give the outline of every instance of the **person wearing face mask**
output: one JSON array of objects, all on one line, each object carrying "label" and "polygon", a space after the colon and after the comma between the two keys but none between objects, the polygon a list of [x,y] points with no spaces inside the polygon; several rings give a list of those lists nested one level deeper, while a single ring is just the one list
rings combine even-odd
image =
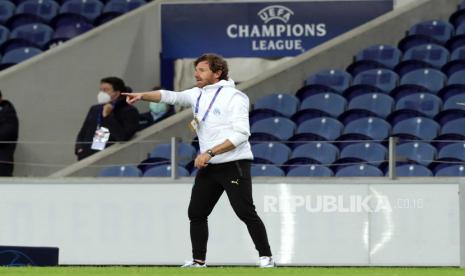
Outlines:
[{"label": "person wearing face mask", "polygon": [[15,109],[11,102],[3,99],[1,91],[0,92],[0,158],[0,176],[12,176],[14,167],[13,163],[14,159],[14,153],[18,136],[19,123]]},{"label": "person wearing face mask", "polygon": [[[143,113],[140,115],[139,124],[139,130],[141,130],[154,124],[174,114],[175,112],[174,108],[172,105],[168,105],[164,103],[149,102],[149,112]],[[159,87],[155,87],[151,89],[154,90],[158,90],[161,88]]]},{"label": "person wearing face mask", "polygon": [[122,79],[115,77],[108,77],[102,79],[100,83],[100,90],[97,94],[97,103],[90,108],[76,139],[75,152],[78,160],[85,158],[97,152],[102,150],[115,142],[128,141],[134,135],[138,128],[139,114],[136,108],[126,103],[125,97],[120,94],[127,91],[126,85]]}]

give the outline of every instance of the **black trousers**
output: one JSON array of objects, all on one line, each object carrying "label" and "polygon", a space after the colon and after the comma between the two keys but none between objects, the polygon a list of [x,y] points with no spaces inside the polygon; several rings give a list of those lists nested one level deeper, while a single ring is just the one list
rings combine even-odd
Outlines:
[{"label": "black trousers", "polygon": [[208,226],[207,219],[223,192],[225,190],[232,207],[237,216],[246,224],[250,235],[260,256],[271,256],[271,252],[265,227],[262,221],[256,212],[252,196],[252,185],[250,172],[251,162],[247,159],[219,164],[210,164],[206,167],[198,171],[192,191],[188,212],[190,223],[190,232],[194,259],[205,260],[206,256],[208,235]]}]

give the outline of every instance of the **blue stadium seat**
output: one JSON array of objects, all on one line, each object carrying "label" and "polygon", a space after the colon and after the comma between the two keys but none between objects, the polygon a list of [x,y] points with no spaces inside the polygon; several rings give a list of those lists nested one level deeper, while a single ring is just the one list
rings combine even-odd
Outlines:
[{"label": "blue stadium seat", "polygon": [[324,70],[316,73],[312,75],[305,80],[305,86],[321,86],[331,90],[331,89],[337,91],[341,93],[348,88],[351,83],[352,77],[350,74],[343,70],[336,69]]},{"label": "blue stadium seat", "polygon": [[396,175],[400,177],[426,177],[433,176],[432,172],[426,167],[422,165],[416,164],[404,164],[396,166]]},{"label": "blue stadium seat", "polygon": [[404,52],[411,48],[419,45],[428,44],[432,44],[445,45],[448,40],[450,39],[454,32],[454,26],[448,22],[440,20],[430,20],[421,22],[420,22],[411,27],[408,32],[408,35],[399,42],[399,48]]},{"label": "blue stadium seat", "polygon": [[293,115],[298,109],[299,103],[299,99],[291,95],[285,94],[273,94],[271,95],[265,96],[257,100],[254,105],[254,110],[258,110],[267,109],[272,110],[280,114],[280,116],[289,117]]},{"label": "blue stadium seat", "polygon": [[345,146],[341,151],[338,163],[341,163],[341,159],[342,160],[348,161],[344,163],[347,163],[361,161],[369,162],[377,166],[382,163],[386,161],[387,150],[384,146],[379,143],[371,142],[361,142],[359,143],[355,143]]},{"label": "blue stadium seat", "polygon": [[28,24],[28,22],[21,22],[21,17],[16,18],[16,15],[27,15],[31,16],[31,18],[36,18],[37,22],[48,23],[58,14],[59,9],[59,5],[53,0],[28,0],[19,4],[16,10],[16,14],[8,23],[12,27],[16,27],[24,24]]},{"label": "blue stadium seat", "polygon": [[458,94],[460,94],[464,93],[465,89],[465,70],[461,70],[456,72],[449,76],[446,86],[441,89],[438,93],[438,97],[439,96],[444,100],[442,101],[447,101],[448,98]]},{"label": "blue stadium seat", "polygon": [[461,118],[453,120],[452,120],[444,124],[441,129],[440,133],[442,137],[443,138],[445,137],[442,135],[448,135],[452,134],[460,136],[464,138],[465,140],[465,118]]},{"label": "blue stadium seat", "polygon": [[321,164],[332,164],[337,158],[339,154],[339,151],[337,147],[329,143],[325,142],[308,142],[297,147],[293,149],[290,159],[297,158],[309,158],[314,160]]},{"label": "blue stadium seat", "polygon": [[8,28],[5,27],[0,25],[0,46],[6,41],[7,41],[8,38],[10,33]]},{"label": "blue stadium seat", "polygon": [[386,118],[392,111],[394,105],[394,101],[389,95],[382,93],[373,93],[369,94],[364,94],[353,98],[349,103],[348,110],[356,109],[367,110],[372,112],[378,116],[382,118]]},{"label": "blue stadium seat", "polygon": [[391,131],[391,127],[389,123],[384,120],[380,118],[371,117],[355,120],[347,124],[344,129],[343,134],[337,139],[342,141],[347,140],[365,140],[363,139],[381,141],[386,139],[389,135]]},{"label": "blue stadium seat", "polygon": [[439,150],[438,157],[439,159],[450,158],[462,161],[465,161],[465,143],[463,142],[459,142],[455,143],[452,143],[447,145],[443,147]]},{"label": "blue stadium seat", "polygon": [[285,141],[292,137],[296,128],[295,123],[288,119],[283,117],[276,117],[274,118],[269,118],[261,120],[256,122],[252,125],[251,130],[252,134],[249,141],[279,141],[277,140]]},{"label": "blue stadium seat", "polygon": [[444,102],[442,110],[438,115],[436,115],[434,119],[441,125],[443,125],[450,121],[461,118],[465,117],[465,105],[461,105],[457,103],[465,103],[465,93],[461,93],[463,94],[458,94],[451,96]]},{"label": "blue stadium seat", "polygon": [[435,176],[442,177],[464,177],[465,175],[465,166],[463,165],[449,165],[451,166],[444,167],[438,170],[435,174]]},{"label": "blue stadium seat", "polygon": [[[323,140],[332,141],[339,137],[344,126],[336,119],[328,117],[321,117],[319,118],[315,118],[304,122],[299,125],[296,131],[296,135],[293,136],[290,140],[294,142],[301,141],[321,141]],[[295,143],[291,144],[291,147],[295,148],[303,143]]]},{"label": "blue stadium seat", "polygon": [[[158,165],[160,166],[156,166],[152,167],[144,172],[143,176],[146,177],[170,177],[171,175],[171,166],[169,165]],[[189,172],[183,167],[178,165],[177,170],[177,175],[181,177],[186,177],[190,176]]]},{"label": "blue stadium seat", "polygon": [[388,93],[392,90],[397,86],[399,80],[399,76],[394,72],[388,69],[371,69],[373,70],[368,70],[361,73],[355,77],[352,84],[349,88],[344,91],[344,96],[350,100],[355,97],[365,94],[380,93]]},{"label": "blue stadium seat", "polygon": [[285,176],[285,174],[283,170],[278,167],[274,165],[252,165],[251,168],[251,173],[252,177],[261,176]]},{"label": "blue stadium seat", "polygon": [[59,15],[56,17],[62,17],[63,15],[70,14],[79,15],[87,19],[91,24],[101,13],[103,8],[103,4],[97,0],[69,0],[64,3],[60,8]]},{"label": "blue stadium seat", "polygon": [[7,65],[11,65],[9,66],[16,64],[33,57],[43,52],[39,49],[35,48],[30,48],[26,47],[24,48],[20,48],[7,52],[3,57],[1,62],[2,66]]},{"label": "blue stadium seat", "polygon": [[401,77],[407,73],[418,69],[433,68],[440,69],[448,62],[449,58],[449,51],[444,47],[438,45],[432,44],[427,44],[414,47],[406,51],[403,57],[403,61],[398,64],[395,68],[395,70]]},{"label": "blue stadium seat", "polygon": [[397,101],[396,105],[395,110],[389,117],[389,121],[393,124],[401,120],[393,118],[405,118],[423,116],[427,117],[432,118],[438,114],[442,107],[442,100],[435,95],[428,93],[412,93],[414,94],[404,96]]},{"label": "blue stadium seat", "polygon": [[431,119],[426,117],[416,117],[403,120],[394,125],[392,135],[402,138],[416,140],[428,140],[428,141],[432,140],[436,137],[439,132],[440,127],[438,123]]},{"label": "blue stadium seat", "polygon": [[255,109],[250,112],[249,113],[249,119],[250,125],[252,125],[256,122],[260,120],[270,118],[279,117],[283,116],[278,112],[273,110],[267,109]]},{"label": "blue stadium seat", "polygon": [[438,94],[439,90],[443,88],[447,80],[447,76],[439,70],[433,69],[419,69],[410,72],[401,77],[400,85],[392,91],[390,94],[393,98],[397,100],[406,95],[409,95],[413,93],[417,93],[428,92],[434,94]]},{"label": "blue stadium seat", "polygon": [[[337,117],[344,112],[346,107],[347,103],[346,99],[342,96],[338,94],[327,92],[329,93],[319,93],[308,97],[301,103],[300,107],[300,111],[305,110],[308,112],[308,110],[316,110],[328,113],[331,117]],[[302,114],[303,112],[299,113]]]},{"label": "blue stadium seat", "polygon": [[453,52],[459,48],[465,46],[465,24],[463,23],[462,22],[456,29],[456,31],[454,36],[450,38],[446,44],[447,48],[452,52]]},{"label": "blue stadium seat", "polygon": [[14,15],[15,9],[16,8],[14,4],[8,1],[0,1],[0,24],[5,25],[8,20]]},{"label": "blue stadium seat", "polygon": [[[178,165],[185,166],[195,158],[197,152],[195,148],[191,145],[186,143],[178,143],[177,153],[178,155]],[[171,144],[167,143],[165,144],[161,144],[157,146],[150,152],[149,157],[152,158],[158,158],[167,160],[171,160]]]},{"label": "blue stadium seat", "polygon": [[84,33],[90,30],[94,27],[92,24],[85,22],[81,23],[77,23],[68,25],[60,25],[56,30],[53,35],[53,37],[49,42],[47,47],[51,48],[60,44],[66,41]]},{"label": "blue stadium seat", "polygon": [[399,157],[403,157],[407,159],[407,162],[415,162],[425,166],[427,166],[436,158],[437,152],[435,148],[431,144],[423,142],[408,142],[400,144],[396,148],[396,152]]},{"label": "blue stadium seat", "polygon": [[339,177],[378,177],[383,176],[383,174],[381,170],[374,166],[365,164],[361,164],[363,165],[354,165],[346,166],[341,168],[336,172],[336,176]]},{"label": "blue stadium seat", "polygon": [[98,177],[139,177],[142,175],[139,169],[133,166],[111,166],[113,167],[108,167],[103,169],[99,172]]},{"label": "blue stadium seat", "polygon": [[[458,71],[465,70],[465,46],[461,46],[453,51],[450,57],[450,58],[449,62],[444,65],[441,70],[448,76],[450,76],[454,73]],[[464,27],[465,29],[465,25],[464,23]]]},{"label": "blue stadium seat", "polygon": [[289,171],[286,176],[295,177],[329,177],[334,175],[334,174],[331,169],[325,166],[312,164],[313,165],[306,166],[302,166],[291,169]]},{"label": "blue stadium seat", "polygon": [[120,15],[133,10],[145,4],[145,0],[110,0],[104,6],[102,14],[95,21],[96,25],[100,25],[107,22],[112,19]]},{"label": "blue stadium seat", "polygon": [[3,48],[5,52],[9,51],[13,46],[16,43],[24,44],[33,47],[44,49],[45,45],[50,41],[54,32],[52,28],[47,25],[43,24],[29,24],[23,25],[18,27],[12,31],[10,35],[10,39],[4,44],[2,48]]},{"label": "blue stadium seat", "polygon": [[373,45],[369,47],[362,50],[356,55],[355,60],[346,70],[354,76],[356,76],[360,73],[368,70],[385,68],[388,69],[393,69],[399,62],[402,56],[401,51],[396,47],[389,45]]},{"label": "blue stadium seat", "polygon": [[289,147],[284,144],[280,143],[275,143],[272,142],[268,143],[264,143],[256,144],[252,145],[252,151],[255,159],[267,160],[272,164],[281,165],[286,162],[289,158],[291,151]]}]

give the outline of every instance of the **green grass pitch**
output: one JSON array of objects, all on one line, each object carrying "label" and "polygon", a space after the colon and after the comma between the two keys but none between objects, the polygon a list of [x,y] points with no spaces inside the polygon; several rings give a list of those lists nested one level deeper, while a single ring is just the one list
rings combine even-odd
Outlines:
[{"label": "green grass pitch", "polygon": [[119,276],[125,276],[174,275],[195,275],[210,276],[234,275],[249,276],[262,275],[266,276],[281,275],[296,275],[337,276],[350,275],[363,276],[367,275],[374,276],[406,276],[465,275],[465,269],[453,268],[365,268],[359,267],[355,268],[337,267],[281,267],[269,269],[264,269],[249,267],[221,267],[197,268],[184,269],[173,267],[120,267],[117,266],[113,267],[13,267],[0,267],[0,275],[26,275],[39,276],[72,275]]}]

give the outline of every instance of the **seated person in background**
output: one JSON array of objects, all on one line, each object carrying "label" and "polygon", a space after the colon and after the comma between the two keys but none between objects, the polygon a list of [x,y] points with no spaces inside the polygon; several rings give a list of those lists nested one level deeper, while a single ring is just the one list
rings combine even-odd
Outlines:
[{"label": "seated person in background", "polygon": [[136,108],[126,103],[125,97],[120,94],[126,90],[125,82],[121,79],[116,77],[108,77],[102,79],[100,85],[100,91],[97,96],[98,104],[91,106],[80,130],[77,137],[75,148],[75,153],[79,161],[105,148],[115,142],[128,141],[138,129],[139,114]]},{"label": "seated person in background", "polygon": [[[175,112],[174,106],[165,104],[166,103],[159,103],[151,102],[150,101],[149,106],[150,111],[145,113],[140,114],[139,125],[139,130],[141,130],[154,124],[174,114]],[[151,90],[160,90],[161,88],[156,86]]]},{"label": "seated person in background", "polygon": [[11,102],[3,99],[1,91],[0,92],[0,142],[10,141],[13,143],[0,143],[0,176],[12,176],[14,167],[13,163],[14,159],[14,152],[16,148],[16,143],[18,139],[18,133],[19,125],[17,115],[14,107]]}]

